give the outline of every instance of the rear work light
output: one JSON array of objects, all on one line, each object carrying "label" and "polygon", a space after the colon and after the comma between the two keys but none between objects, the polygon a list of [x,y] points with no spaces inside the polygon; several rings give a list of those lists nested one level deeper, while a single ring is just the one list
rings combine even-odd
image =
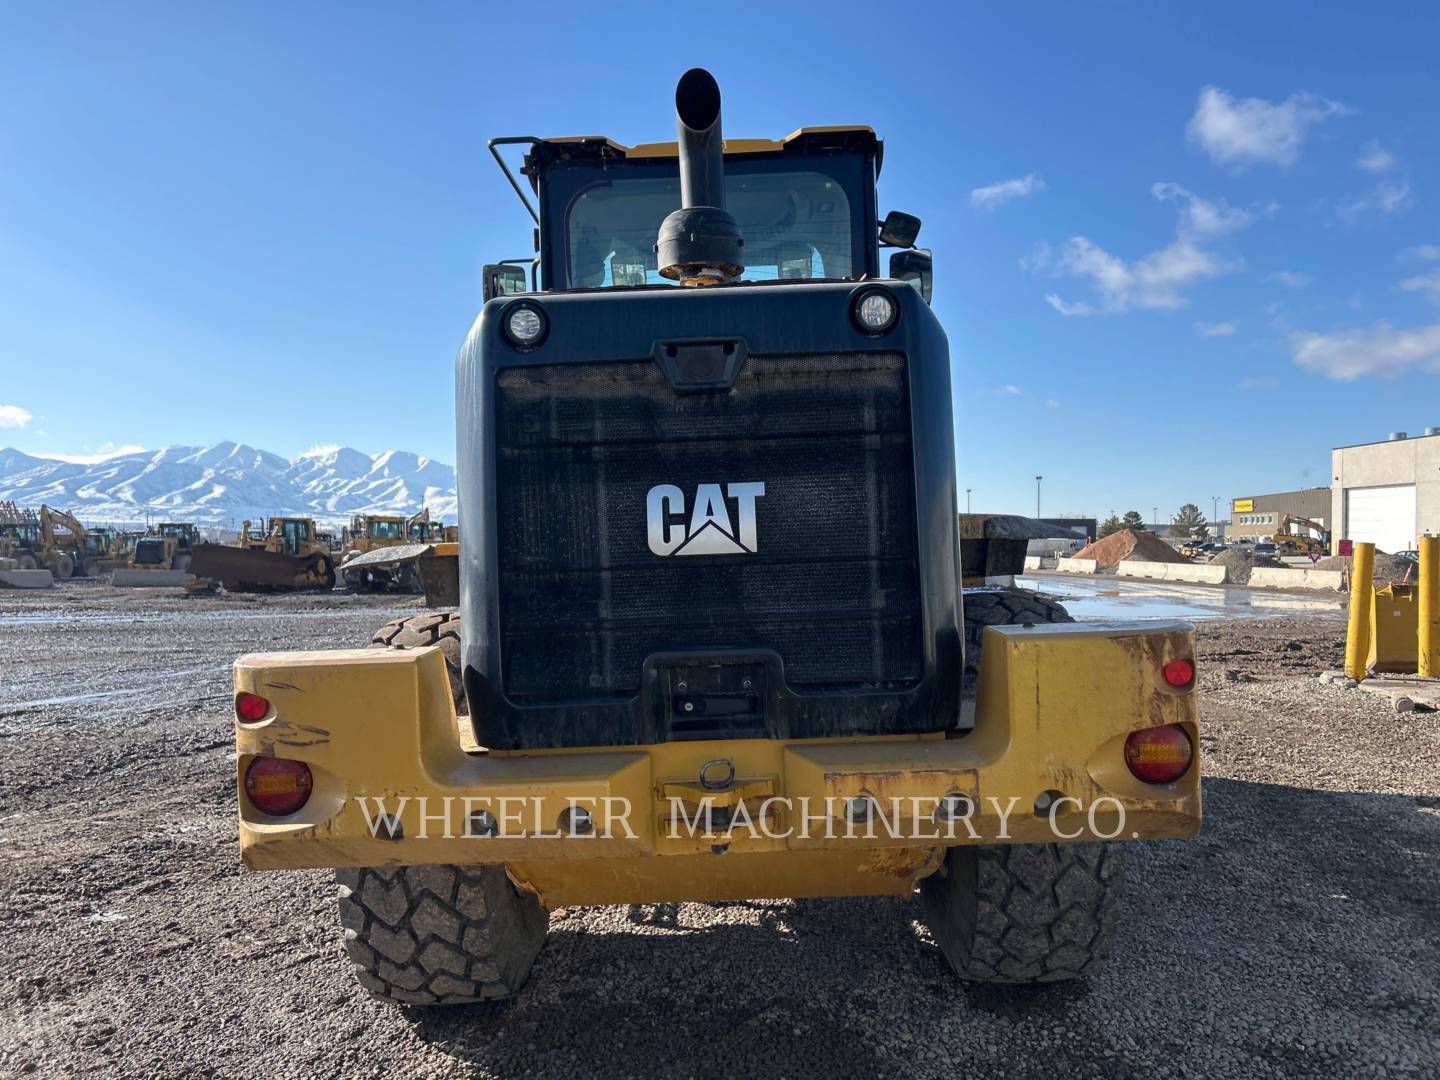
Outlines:
[{"label": "rear work light", "polygon": [[1193,683],[1195,676],[1195,669],[1194,664],[1190,659],[1178,658],[1170,661],[1163,666],[1162,673],[1166,683],[1173,687],[1180,688],[1188,687]]},{"label": "rear work light", "polygon": [[1126,763],[1131,773],[1141,781],[1154,784],[1167,784],[1175,782],[1189,770],[1193,755],[1193,749],[1188,733],[1180,725],[1165,725],[1132,732],[1125,742]]},{"label": "rear work light", "polygon": [[284,816],[295,813],[304,806],[310,796],[313,785],[312,773],[305,763],[289,759],[269,757],[257,757],[251,761],[245,772],[244,783],[246,794],[252,804],[263,813],[273,816]]},{"label": "rear work light", "polygon": [[238,717],[241,721],[253,723],[262,720],[270,713],[270,702],[264,697],[246,692],[241,692],[236,695],[235,702],[235,710]]}]

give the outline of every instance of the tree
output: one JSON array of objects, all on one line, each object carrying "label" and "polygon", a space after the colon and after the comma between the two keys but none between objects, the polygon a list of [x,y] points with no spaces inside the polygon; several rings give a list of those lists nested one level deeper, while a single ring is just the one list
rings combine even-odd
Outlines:
[{"label": "tree", "polygon": [[1118,531],[1123,527],[1119,518],[1112,514],[1100,524],[1099,529],[1098,537],[1103,538],[1109,536]]},{"label": "tree", "polygon": [[1188,503],[1181,506],[1172,521],[1171,528],[1172,535],[1179,538],[1206,539],[1209,533],[1207,520],[1195,504]]},{"label": "tree", "polygon": [[1146,527],[1143,519],[1141,515],[1138,511],[1132,510],[1125,513],[1120,523],[1122,528],[1138,531],[1145,531]]}]

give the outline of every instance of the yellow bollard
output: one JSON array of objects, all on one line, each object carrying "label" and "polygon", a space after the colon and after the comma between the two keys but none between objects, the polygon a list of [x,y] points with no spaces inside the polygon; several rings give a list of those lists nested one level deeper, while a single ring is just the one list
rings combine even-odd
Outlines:
[{"label": "yellow bollard", "polygon": [[1371,641],[1371,615],[1374,605],[1374,588],[1373,577],[1375,544],[1357,541],[1353,547],[1350,582],[1349,612],[1345,659],[1345,675],[1358,681],[1365,679]]},{"label": "yellow bollard", "polygon": [[1426,536],[1419,539],[1418,616],[1418,674],[1422,677],[1440,677],[1440,537]]}]

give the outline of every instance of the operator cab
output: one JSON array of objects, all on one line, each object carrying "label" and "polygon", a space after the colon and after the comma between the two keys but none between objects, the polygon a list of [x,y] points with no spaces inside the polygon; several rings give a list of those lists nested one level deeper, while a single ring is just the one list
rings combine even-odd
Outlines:
[{"label": "operator cab", "polygon": [[[723,201],[743,237],[743,270],[730,284],[780,282],[873,280],[881,277],[879,247],[899,248],[890,258],[890,278],[910,282],[930,300],[931,253],[914,249],[920,219],[896,211],[878,219],[876,185],[883,157],[883,143],[868,126],[804,127],[778,141],[761,139],[726,140],[723,145]],[[546,139],[511,137],[491,140],[491,150],[537,224],[535,257],[485,267],[485,299],[521,292],[676,286],[658,264],[656,225],[682,207],[678,143],[650,143],[630,147],[601,136]],[[521,171],[537,201],[533,204],[502,158],[499,147],[517,143],[528,145]]]}]

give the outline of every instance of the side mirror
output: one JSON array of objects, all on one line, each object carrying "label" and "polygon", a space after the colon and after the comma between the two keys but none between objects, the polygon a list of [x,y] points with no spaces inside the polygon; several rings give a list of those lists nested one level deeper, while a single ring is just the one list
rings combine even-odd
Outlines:
[{"label": "side mirror", "polygon": [[882,244],[889,247],[908,248],[914,247],[922,223],[918,217],[898,211],[890,211],[880,225],[880,239]]},{"label": "side mirror", "polygon": [[889,265],[889,274],[891,278],[907,282],[918,290],[927,304],[931,303],[933,287],[933,261],[931,251],[923,249],[914,249],[897,252],[891,255]]},{"label": "side mirror", "polygon": [[488,301],[496,297],[528,292],[525,267],[513,264],[486,264],[483,269],[483,283],[482,288],[483,300]]}]

